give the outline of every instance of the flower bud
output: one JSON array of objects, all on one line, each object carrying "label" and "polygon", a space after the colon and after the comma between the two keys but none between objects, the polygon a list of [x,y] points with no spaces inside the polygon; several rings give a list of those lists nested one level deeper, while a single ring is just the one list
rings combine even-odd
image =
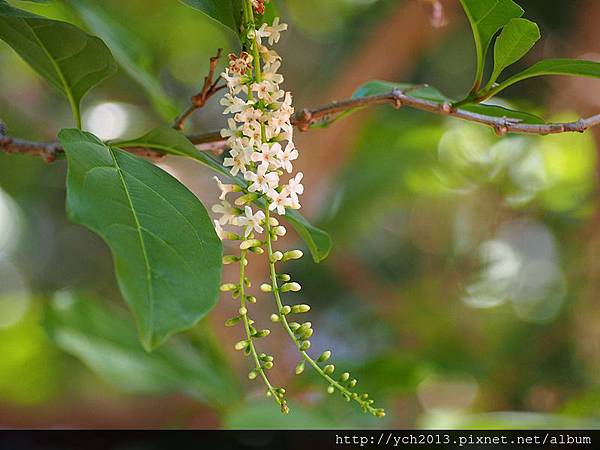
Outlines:
[{"label": "flower bud", "polygon": [[277,251],[272,254],[270,259],[272,263],[280,261],[283,257],[283,253],[279,251]]},{"label": "flower bud", "polygon": [[342,382],[346,382],[349,379],[350,375],[348,372],[344,372],[340,377],[340,381]]},{"label": "flower bud", "polygon": [[223,233],[221,235],[223,240],[229,240],[234,241],[242,239],[241,236],[229,231],[223,231]]},{"label": "flower bud", "polygon": [[310,306],[306,304],[299,304],[294,306],[293,305],[291,312],[294,313],[305,313],[309,311],[310,310]]},{"label": "flower bud", "polygon": [[236,316],[229,319],[225,322],[225,326],[227,327],[231,327],[236,325],[236,324],[240,322],[241,318],[240,316]]},{"label": "flower bud", "polygon": [[297,375],[301,375],[299,374],[303,373],[305,366],[305,361],[303,360],[300,362],[299,362],[295,368],[295,374]]},{"label": "flower bud", "polygon": [[240,259],[239,257],[232,255],[226,255],[222,257],[222,264],[226,265],[234,263],[239,261]]},{"label": "flower bud", "polygon": [[276,235],[281,237],[285,235],[287,231],[285,227],[283,226],[278,226],[274,228],[273,231],[275,234]]},{"label": "flower bud", "polygon": [[238,311],[241,316],[245,316],[247,313],[248,312],[246,308],[244,307],[240,307]]},{"label": "flower bud", "polygon": [[297,292],[301,290],[301,286],[299,283],[295,282],[290,282],[292,283],[286,283],[281,286],[281,292],[289,292],[287,291]]},{"label": "flower bud", "polygon": [[256,297],[252,296],[253,295],[248,295],[247,297],[246,295],[246,300],[250,303],[255,304],[257,301]]},{"label": "flower bud", "polygon": [[293,250],[291,251],[285,252],[283,257],[283,261],[294,260],[302,258],[303,254],[303,252],[299,250]]},{"label": "flower bud", "polygon": [[263,367],[268,370],[270,370],[273,366],[273,362],[269,361],[268,361],[264,363]]},{"label": "flower bud", "polygon": [[273,291],[272,287],[270,284],[264,283],[262,285],[261,283],[260,289],[261,291],[266,293],[271,292]]},{"label": "flower bud", "polygon": [[270,217],[269,220],[269,222],[270,226],[277,227],[279,225],[279,221],[274,217]]},{"label": "flower bud", "polygon": [[354,388],[357,384],[358,381],[356,379],[352,379],[349,383],[349,386],[352,388]]},{"label": "flower bud", "polygon": [[290,322],[289,325],[290,329],[294,332],[298,330],[299,329],[301,325],[299,323],[295,322]]},{"label": "flower bud", "polygon": [[261,247],[252,247],[254,248],[250,248],[250,251],[255,254],[260,255],[262,255],[264,253],[264,249]]},{"label": "flower bud", "polygon": [[307,340],[306,341],[302,341],[300,348],[301,351],[305,351],[309,349],[311,345],[311,342]]},{"label": "flower bud", "polygon": [[280,321],[280,319],[279,315],[275,314],[271,314],[270,319],[271,321],[275,323]]},{"label": "flower bud", "polygon": [[270,334],[270,330],[268,329],[263,329],[254,334],[254,337],[259,338],[265,337],[269,335]]},{"label": "flower bud", "polygon": [[300,338],[306,340],[304,339],[309,339],[313,334],[313,329],[311,328],[309,328],[303,332],[300,337]]},{"label": "flower bud", "polygon": [[287,305],[286,305],[282,307],[280,312],[282,313],[280,314],[286,315],[290,313],[291,311],[291,307]]},{"label": "flower bud", "polygon": [[257,378],[257,374],[256,371],[253,370],[248,373],[248,378],[251,380],[253,380]]},{"label": "flower bud", "polygon": [[329,350],[322,353],[317,360],[317,362],[324,362],[328,360],[331,356],[331,350],[330,352]]},{"label": "flower bud", "polygon": [[261,246],[262,242],[256,239],[250,239],[244,241],[240,243],[240,246],[239,246],[241,250],[246,250]]},{"label": "flower bud", "polygon": [[331,386],[331,385],[327,387],[327,392],[328,394],[332,394],[336,391],[335,390],[334,386]]},{"label": "flower bud", "polygon": [[237,289],[237,285],[232,283],[227,283],[220,286],[221,293],[222,292],[228,292]]},{"label": "flower bud", "polygon": [[249,344],[247,340],[243,340],[236,343],[234,348],[239,351],[239,350],[243,350],[247,348]]},{"label": "flower bud", "polygon": [[258,195],[253,193],[249,193],[241,196],[236,199],[234,203],[238,206],[243,206],[251,203],[257,199]]},{"label": "flower bud", "polygon": [[323,370],[325,374],[329,375],[333,374],[334,370],[335,370],[335,366],[331,364],[324,366]]},{"label": "flower bud", "polygon": [[290,281],[291,277],[289,274],[280,274],[276,276],[278,279],[284,282],[286,282]]},{"label": "flower bud", "polygon": [[385,417],[386,414],[384,410],[382,409],[380,409],[376,411],[375,415],[380,418]]}]

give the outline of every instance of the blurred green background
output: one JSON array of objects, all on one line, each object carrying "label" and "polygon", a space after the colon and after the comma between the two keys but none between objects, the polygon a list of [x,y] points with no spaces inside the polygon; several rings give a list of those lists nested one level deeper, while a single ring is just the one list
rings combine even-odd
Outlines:
[{"label": "blurred green background", "polygon": [[[595,427],[600,425],[600,209],[598,198],[598,132],[548,137],[496,136],[486,128],[410,110],[382,108],[361,111],[325,129],[312,130],[297,137],[306,184],[305,214],[333,235],[335,251],[319,266],[307,258],[287,268],[305,287],[301,301],[311,304],[315,353],[332,347],[338,365],[356,373],[361,387],[389,411],[383,421],[364,416],[335,396],[329,396],[317,377],[292,375],[297,356],[278,330],[262,345],[277,356],[272,378],[288,390],[292,412],[287,418],[265,397],[260,383],[247,381],[248,362],[232,349],[242,330],[225,328],[222,323],[238,307],[225,297],[206,321],[149,355],[142,350],[117,288],[107,247],[90,232],[67,222],[64,210],[65,161],[48,165],[32,157],[0,154],[0,427],[224,428],[363,427]],[[361,83],[374,79],[432,84],[451,97],[468,91],[474,71],[473,39],[457,0],[442,1],[444,17],[434,15],[431,0],[278,0],[277,7],[291,28],[279,44],[287,88],[293,92],[297,109],[348,97]],[[13,4],[50,17],[68,20],[103,37],[121,64],[120,72],[91,93],[84,102],[84,126],[104,139],[136,135],[173,118],[199,88],[216,48],[235,49],[231,34],[176,0],[141,0],[55,1],[47,6],[14,0]],[[71,125],[68,105],[24,64],[7,45],[0,44],[0,116],[15,137],[53,140],[59,128]],[[539,23],[544,37],[525,62],[558,55],[600,60],[600,5],[594,0],[518,0],[528,18]],[[598,81],[556,78],[524,83],[506,92],[505,103],[560,121],[600,111]],[[212,175],[194,163],[173,158],[159,164],[187,184],[207,206],[217,201]],[[210,131],[225,123],[216,98],[192,119],[187,131]],[[252,314],[267,324],[273,306],[266,296]],[[258,260],[249,266],[256,286],[268,275]],[[301,245],[293,235],[285,245]]]}]

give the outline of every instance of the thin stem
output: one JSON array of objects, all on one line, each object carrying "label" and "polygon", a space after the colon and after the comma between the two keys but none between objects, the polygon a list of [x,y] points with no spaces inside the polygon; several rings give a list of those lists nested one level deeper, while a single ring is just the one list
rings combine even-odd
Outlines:
[{"label": "thin stem", "polygon": [[285,403],[282,401],[270,382],[263,368],[255,347],[253,342],[254,338],[250,328],[251,325],[247,313],[247,302],[245,292],[245,269],[247,250],[242,250],[240,257],[240,277],[239,281],[240,305],[241,312],[240,313],[244,326],[248,344],[255,366],[255,370],[261,377],[267,387],[269,393],[283,410]]},{"label": "thin stem", "polygon": [[267,238],[267,255],[269,262],[271,286],[278,310],[279,320],[292,341],[305,361],[309,363],[318,374],[325,379],[328,383],[339,391],[346,397],[355,400],[361,407],[371,413],[376,413],[377,408],[372,407],[368,400],[363,400],[324,372],[323,370],[314,359],[310,357],[306,351],[302,350],[302,345],[290,327],[286,317],[283,313],[283,305],[278,284],[275,263],[273,258],[272,231],[270,221],[270,212],[268,206],[264,208],[265,214],[265,231]]}]

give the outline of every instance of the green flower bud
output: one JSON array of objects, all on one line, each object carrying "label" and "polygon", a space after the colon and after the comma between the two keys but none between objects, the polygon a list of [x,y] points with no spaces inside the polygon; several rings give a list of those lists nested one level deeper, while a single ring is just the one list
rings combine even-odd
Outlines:
[{"label": "green flower bud", "polygon": [[310,310],[310,306],[306,304],[299,304],[292,307],[292,313],[305,313],[309,311]]},{"label": "green flower bud", "polygon": [[286,282],[290,281],[291,278],[290,275],[286,274],[280,274],[276,277],[280,280],[284,282]]},{"label": "green flower bud", "polygon": [[257,374],[256,371],[250,371],[248,374],[248,378],[251,380],[253,380],[257,378]]},{"label": "green flower bud", "polygon": [[297,292],[301,290],[301,288],[300,284],[295,282],[290,282],[292,283],[286,283],[281,286],[281,292],[289,292],[287,291]]},{"label": "green flower bud", "polygon": [[305,361],[303,360],[296,365],[295,370],[296,375],[301,375],[299,374],[303,373],[305,366]]},{"label": "green flower bud", "polygon": [[356,379],[352,379],[349,383],[349,386],[352,388],[354,388],[357,384],[358,381]]},{"label": "green flower bud", "polygon": [[253,295],[248,295],[247,297],[246,295],[246,300],[250,303],[255,304],[257,301],[256,297],[252,296]]},{"label": "green flower bud", "polygon": [[225,322],[225,326],[227,327],[231,327],[236,325],[236,324],[240,322],[241,318],[242,317],[237,316],[229,319]]},{"label": "green flower bud", "polygon": [[314,330],[310,328],[306,330],[305,330],[300,337],[301,339],[305,340],[310,338],[313,334]]},{"label": "green flower bud", "polygon": [[261,247],[252,247],[254,248],[250,248],[250,251],[255,254],[260,255],[262,255],[264,253],[264,249]]},{"label": "green flower bud", "polygon": [[365,400],[368,399],[369,395],[367,393],[363,393],[365,394],[362,394],[361,398],[363,399],[361,400]]},{"label": "green flower bud", "polygon": [[375,412],[376,417],[382,418],[385,417],[386,414],[384,410],[382,409],[380,409]]},{"label": "green flower bud", "polygon": [[248,193],[237,198],[234,203],[238,206],[243,206],[247,204],[249,204],[256,200],[258,197],[258,195],[254,193]]},{"label": "green flower bud", "polygon": [[283,257],[283,253],[279,251],[275,251],[271,256],[271,262],[276,262],[280,261]]},{"label": "green flower bud", "polygon": [[349,379],[350,375],[348,372],[344,372],[340,377],[340,381],[342,382],[346,382]]},{"label": "green flower bud", "polygon": [[270,227],[271,226],[275,227],[279,225],[279,221],[274,217],[270,217],[269,220]]},{"label": "green flower bud", "polygon": [[283,256],[283,261],[295,260],[298,259],[302,258],[303,254],[303,252],[299,250],[294,250],[286,252],[285,252]]},{"label": "green flower bud", "polygon": [[242,238],[242,237],[232,232],[226,231],[224,231],[222,236],[224,240],[229,240],[234,241],[241,240]]},{"label": "green flower bud", "polygon": [[322,353],[317,360],[317,362],[324,362],[328,360],[331,356],[331,350],[330,352],[329,350]]},{"label": "green flower bud", "polygon": [[246,250],[261,246],[262,242],[256,239],[249,239],[241,242],[239,246],[241,250]]},{"label": "green flower bud", "polygon": [[245,316],[248,312],[246,308],[244,307],[240,307],[238,311],[241,316]]},{"label": "green flower bud", "polygon": [[332,394],[336,391],[335,390],[334,386],[331,386],[331,385],[327,387],[327,392],[328,394]]},{"label": "green flower bud", "polygon": [[240,259],[239,257],[232,255],[224,255],[222,259],[222,263],[225,265],[234,263],[239,261]]},{"label": "green flower bud", "polygon": [[303,341],[302,342],[300,348],[301,351],[305,351],[309,349],[311,345],[311,342],[307,340]]},{"label": "green flower bud", "polygon": [[249,278],[248,277],[244,277],[244,283],[246,287],[251,287],[251,282]]},{"label": "green flower bud", "polygon": [[231,283],[225,283],[220,286],[220,290],[223,292],[226,292],[234,290],[238,288],[239,287],[235,284]]},{"label": "green flower bud", "polygon": [[261,291],[266,293],[271,292],[273,291],[272,287],[270,284],[264,283],[262,285],[261,283],[260,289]]},{"label": "green flower bud", "polygon": [[323,370],[325,374],[329,375],[333,374],[334,370],[335,370],[335,366],[331,364],[324,366]]},{"label": "green flower bud", "polygon": [[268,370],[272,368],[273,366],[273,362],[269,361],[268,361],[264,363],[263,367]]},{"label": "green flower bud", "polygon": [[254,337],[259,338],[265,337],[269,335],[270,334],[270,330],[268,329],[265,329],[261,330],[254,335]]},{"label": "green flower bud", "polygon": [[296,331],[300,328],[301,325],[299,323],[295,322],[291,322],[288,324],[291,330],[295,332]]},{"label": "green flower bud", "polygon": [[286,315],[290,313],[291,311],[292,310],[290,306],[286,305],[282,307],[280,311],[282,313],[280,314]]},{"label": "green flower bud", "polygon": [[271,321],[275,323],[280,321],[280,319],[279,315],[275,314],[271,314],[270,319]]},{"label": "green flower bud", "polygon": [[247,348],[249,346],[249,342],[247,340],[243,340],[236,343],[234,348],[239,351],[239,350],[243,350]]},{"label": "green flower bud", "polygon": [[288,413],[289,415],[289,406],[288,408],[286,401],[282,402],[280,408],[282,413],[287,415]]},{"label": "green flower bud", "polygon": [[273,229],[274,234],[280,237],[285,235],[287,230],[286,229],[286,228],[282,226],[278,226]]}]

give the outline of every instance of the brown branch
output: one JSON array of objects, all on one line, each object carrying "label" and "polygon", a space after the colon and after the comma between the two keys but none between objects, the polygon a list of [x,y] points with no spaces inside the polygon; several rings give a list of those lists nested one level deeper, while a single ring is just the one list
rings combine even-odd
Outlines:
[{"label": "brown branch", "polygon": [[221,57],[222,49],[218,48],[216,56],[210,58],[210,66],[208,75],[204,79],[202,90],[191,98],[191,105],[174,121],[173,128],[180,130],[184,129],[185,122],[195,111],[205,106],[206,103],[210,97],[226,87],[226,85],[218,85],[218,78],[214,81],[214,77],[218,61]]},{"label": "brown branch", "polygon": [[[577,132],[581,133],[600,124],[600,114],[573,122],[537,124],[526,124],[517,119],[505,117],[494,117],[472,112],[459,108],[454,108],[450,103],[440,103],[408,95],[410,91],[394,90],[389,93],[341,101],[316,109],[305,109],[293,116],[292,123],[301,131],[307,131],[312,125],[330,123],[341,114],[350,110],[377,105],[389,104],[396,108],[404,106],[444,116],[453,117],[491,127],[499,135],[504,135],[508,133],[516,133],[542,135],[555,134],[569,132]],[[0,150],[9,153],[20,153],[40,156],[48,162],[53,162],[62,151],[60,144],[56,142],[36,142],[22,140],[6,136],[4,126],[0,124]],[[221,151],[226,147],[226,143],[217,130],[212,132],[187,136],[190,140],[201,151]],[[161,153],[138,148],[125,148],[125,150],[148,156],[160,157]]]}]

